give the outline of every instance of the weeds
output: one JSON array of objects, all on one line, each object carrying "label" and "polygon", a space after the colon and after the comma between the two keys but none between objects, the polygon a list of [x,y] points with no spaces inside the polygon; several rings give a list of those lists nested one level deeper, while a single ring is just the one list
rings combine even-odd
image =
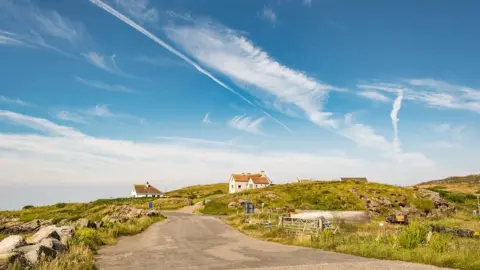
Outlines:
[{"label": "weeds", "polygon": [[429,230],[427,226],[424,225],[417,222],[414,222],[410,224],[399,234],[398,238],[398,242],[401,247],[408,249],[413,249],[417,247],[421,244],[425,243]]}]

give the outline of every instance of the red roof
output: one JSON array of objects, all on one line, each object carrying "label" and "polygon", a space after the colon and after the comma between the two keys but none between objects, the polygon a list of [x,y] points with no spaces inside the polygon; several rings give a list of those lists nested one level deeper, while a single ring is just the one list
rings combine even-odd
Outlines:
[{"label": "red roof", "polygon": [[237,182],[248,182],[250,178],[251,180],[252,178],[252,182],[256,184],[270,184],[270,182],[267,177],[261,174],[262,173],[253,174],[248,173],[244,174],[232,174],[233,179]]},{"label": "red roof", "polygon": [[164,194],[156,188],[150,185],[148,188],[146,184],[134,184],[134,188],[136,193],[139,194],[150,194],[159,195]]}]

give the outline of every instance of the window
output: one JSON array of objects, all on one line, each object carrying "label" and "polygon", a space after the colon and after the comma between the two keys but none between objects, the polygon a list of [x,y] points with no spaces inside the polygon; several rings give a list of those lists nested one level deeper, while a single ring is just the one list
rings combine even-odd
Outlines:
[{"label": "window", "polygon": [[256,184],[256,187],[258,187],[258,184]]},{"label": "window", "polygon": [[234,187],[234,185],[231,185],[232,190]]},{"label": "window", "polygon": [[238,188],[241,189],[241,185],[238,185]]}]

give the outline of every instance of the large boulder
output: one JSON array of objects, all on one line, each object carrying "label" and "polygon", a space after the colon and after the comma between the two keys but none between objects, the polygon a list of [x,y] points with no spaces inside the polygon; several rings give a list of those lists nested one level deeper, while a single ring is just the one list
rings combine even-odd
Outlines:
[{"label": "large boulder", "polygon": [[0,220],[0,233],[7,234],[20,234],[36,232],[40,227],[49,225],[53,224],[51,220],[40,220],[36,219],[26,223],[22,222],[17,218],[5,218]]},{"label": "large boulder", "polygon": [[147,216],[152,217],[159,216],[160,214],[160,212],[156,210],[148,210],[146,214]]},{"label": "large boulder", "polygon": [[39,262],[41,258],[48,258],[52,259],[56,258],[56,251],[51,248],[44,246],[40,244],[36,244],[34,245],[30,245],[21,247],[16,250],[22,253],[23,253],[28,262],[35,265]]},{"label": "large boulder", "polygon": [[54,250],[58,253],[64,253],[67,249],[66,245],[63,244],[60,240],[53,238],[44,238],[39,244],[50,248]]},{"label": "large boulder", "polygon": [[0,268],[1,270],[6,269],[12,269],[12,266],[16,263],[20,268],[21,269],[26,269],[29,264],[28,262],[22,253],[15,252],[11,252],[11,253],[0,254]]},{"label": "large boulder", "polygon": [[18,235],[13,235],[3,239],[0,243],[0,254],[10,253],[15,249],[21,246],[26,245],[26,243],[23,237]]},{"label": "large boulder", "polygon": [[104,222],[102,221],[97,221],[95,222],[94,222],[96,226],[97,229],[104,227]]},{"label": "large boulder", "polygon": [[96,224],[88,219],[82,218],[76,221],[78,222],[76,223],[77,227],[81,229],[84,228],[89,228],[96,229]]},{"label": "large boulder", "polygon": [[61,226],[63,227],[59,227],[55,228],[55,229],[57,233],[60,237],[60,240],[62,244],[67,245],[69,240],[72,239],[75,233],[75,228],[72,226]]},{"label": "large boulder", "polygon": [[42,228],[36,233],[31,237],[27,239],[27,242],[32,244],[36,244],[42,241],[43,239],[48,238],[54,238],[58,240],[62,239],[60,237],[60,236],[57,231],[57,227],[53,225],[45,227]]}]

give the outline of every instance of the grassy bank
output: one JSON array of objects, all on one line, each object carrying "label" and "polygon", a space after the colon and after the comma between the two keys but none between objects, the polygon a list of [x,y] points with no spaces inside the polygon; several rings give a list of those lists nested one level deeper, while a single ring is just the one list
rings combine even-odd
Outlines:
[{"label": "grassy bank", "polygon": [[406,261],[461,269],[480,269],[480,239],[458,238],[448,234],[433,233],[428,242],[429,222],[425,221],[412,223],[408,226],[384,224],[381,228],[376,221],[369,224],[356,225],[348,224],[340,225],[340,230],[335,234],[330,231],[326,231],[314,236],[298,234],[294,234],[281,228],[267,228],[263,225],[244,224],[245,215],[232,215],[225,222],[250,236],[264,240],[277,242],[285,244],[301,246],[326,250],[379,259]]},{"label": "grassy bank", "polygon": [[104,228],[98,229],[98,230],[86,228],[77,230],[75,236],[69,244],[70,248],[68,252],[54,260],[49,260],[41,262],[37,269],[42,270],[62,270],[66,269],[73,270],[82,270],[95,269],[95,254],[98,248],[105,245],[115,244],[118,237],[138,234],[146,229],[154,223],[165,219],[165,217],[161,216],[159,217],[143,217],[138,219],[134,219],[124,223],[112,224]]}]

